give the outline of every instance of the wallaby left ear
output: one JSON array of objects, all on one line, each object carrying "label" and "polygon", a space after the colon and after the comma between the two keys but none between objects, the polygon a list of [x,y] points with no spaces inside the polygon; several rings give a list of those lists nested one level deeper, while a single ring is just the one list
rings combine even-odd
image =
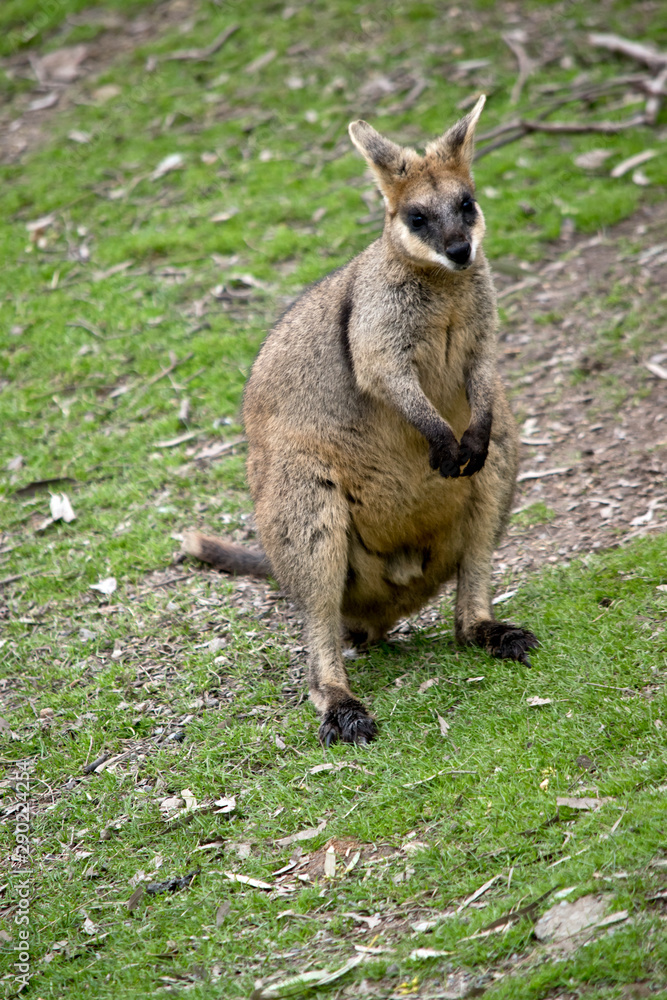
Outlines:
[{"label": "wallaby left ear", "polygon": [[400,146],[383,136],[365,121],[360,120],[349,124],[349,134],[355,146],[364,157],[374,174],[383,195],[390,201],[396,184],[406,177],[412,165],[420,159],[414,150]]},{"label": "wallaby left ear", "polygon": [[476,125],[482,112],[486,99],[486,95],[481,95],[472,110],[447,131],[442,137],[430,143],[426,148],[426,154],[435,155],[442,160],[451,161],[453,165],[457,165],[469,170],[472,164],[474,149],[474,136]]}]

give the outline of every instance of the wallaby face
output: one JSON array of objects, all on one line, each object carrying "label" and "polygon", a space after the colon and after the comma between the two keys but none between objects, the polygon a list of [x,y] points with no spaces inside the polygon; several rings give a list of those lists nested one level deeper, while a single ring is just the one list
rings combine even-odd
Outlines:
[{"label": "wallaby face", "polygon": [[248,441],[248,478],[265,555],[194,533],[186,535],[185,550],[229,572],[273,574],[301,608],[308,642],[310,696],[321,717],[320,740],[367,743],[377,734],[377,723],[351,691],[342,653],[343,634],[360,643],[381,638],[398,620],[419,610],[452,576],[458,579],[454,629],[458,641],[479,646],[495,657],[528,663],[528,652],[539,644],[530,630],[494,619],[491,607],[491,559],[509,518],[518,462],[518,436],[495,366],[496,297],[482,247],[485,220],[475,201],[471,169],[475,126],[484,105],[482,97],[468,115],[426,147],[424,156],[391,142],[363,121],[350,125],[351,138],[371,167],[386,203],[383,235],[345,266],[306,291],[270,332],[254,364],[245,390],[243,411]]},{"label": "wallaby face", "polygon": [[484,217],[474,198],[474,185],[470,172],[473,150],[474,129],[486,99],[482,96],[471,113],[439,139],[427,146],[425,155],[421,157],[414,151],[400,147],[384,138],[365,122],[359,121],[351,124],[349,129],[352,140],[369,164],[375,175],[386,204],[385,235],[399,251],[415,263],[443,267],[453,271],[464,270],[473,264],[485,231]]}]

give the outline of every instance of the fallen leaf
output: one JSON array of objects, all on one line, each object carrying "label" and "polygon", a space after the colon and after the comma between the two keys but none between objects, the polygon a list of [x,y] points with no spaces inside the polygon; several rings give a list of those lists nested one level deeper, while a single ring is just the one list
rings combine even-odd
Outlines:
[{"label": "fallen leaf", "polygon": [[266,890],[272,890],[274,886],[266,882],[243,875],[225,871],[224,874],[230,881],[250,886],[256,888]]},{"label": "fallen leaf", "polygon": [[137,886],[128,900],[126,905],[129,912],[133,912],[138,906],[144,894],[144,886],[141,884]]},{"label": "fallen leaf", "polygon": [[184,158],[182,154],[178,153],[174,153],[164,157],[150,176],[150,180],[156,180],[175,170],[182,169],[184,165]]},{"label": "fallen leaf", "polygon": [[92,935],[96,934],[98,930],[98,926],[86,915],[83,916],[85,917],[82,929],[85,934]]},{"label": "fallen leaf", "polygon": [[69,46],[50,52],[39,58],[32,57],[31,63],[36,76],[40,84],[45,85],[52,83],[71,83],[81,75],[81,64],[86,58],[88,54],[88,47],[80,43],[79,45]]},{"label": "fallen leaf", "polygon": [[552,703],[552,699],[548,698],[542,698],[538,696],[532,696],[527,698],[527,705],[532,707],[536,707],[546,705]]},{"label": "fallen leaf", "polygon": [[76,517],[67,494],[63,493],[61,494],[51,494],[50,501],[50,505],[51,515],[54,521],[62,520],[68,523],[76,519]]},{"label": "fallen leaf", "polygon": [[619,178],[630,171],[657,155],[657,151],[652,149],[647,149],[622,161],[613,168],[610,174],[611,178]]},{"label": "fallen leaf", "polygon": [[577,810],[588,811],[595,811],[603,805],[614,800],[609,797],[602,798],[582,797],[557,797],[556,802],[557,806],[562,806]]},{"label": "fallen leaf", "polygon": [[225,211],[222,211],[213,215],[208,220],[213,223],[220,223],[228,221],[238,214],[239,209],[235,207],[232,207]]},{"label": "fallen leaf", "polygon": [[372,930],[380,924],[382,919],[379,915],[367,916],[351,911],[342,913],[342,916],[351,918],[357,923],[362,923],[366,925],[370,931]]},{"label": "fallen leaf", "polygon": [[213,805],[217,807],[216,812],[223,814],[231,812],[236,808],[236,800],[235,796],[230,796],[228,797],[223,797],[215,801]]},{"label": "fallen leaf", "polygon": [[228,901],[224,901],[218,908],[216,915],[216,927],[220,928],[231,909],[231,903]]},{"label": "fallen leaf", "polygon": [[457,914],[474,902],[490,888],[500,877],[500,875],[496,875],[486,882],[470,896],[465,899],[456,909]]},{"label": "fallen leaf", "polygon": [[419,686],[418,691],[419,694],[423,694],[433,686],[439,683],[439,678],[431,678],[425,681]]},{"label": "fallen leaf", "polygon": [[60,96],[59,92],[53,91],[40,98],[37,98],[31,101],[28,106],[28,111],[39,111],[47,109],[54,106],[58,103]]},{"label": "fallen leaf", "polygon": [[117,580],[113,577],[101,578],[97,583],[90,585],[89,589],[93,589],[109,597],[117,588]]},{"label": "fallen leaf", "polygon": [[286,750],[286,744],[279,735],[276,735],[274,741],[277,748],[281,750]]},{"label": "fallen leaf", "polygon": [[667,368],[657,363],[651,362],[646,362],[644,366],[655,376],[663,380],[667,380]]},{"label": "fallen leaf", "polygon": [[275,844],[281,847],[290,845],[294,843],[307,840],[312,839],[322,832],[326,826],[327,821],[323,820],[316,828],[307,828],[297,833],[276,840]]},{"label": "fallen leaf", "polygon": [[645,173],[639,169],[635,169],[632,174],[632,181],[635,185],[645,187],[650,186],[651,181]]},{"label": "fallen leaf", "polygon": [[93,99],[101,103],[105,103],[121,94],[121,88],[114,84],[106,84],[96,89],[92,95]]},{"label": "fallen leaf", "polygon": [[445,738],[449,732],[450,726],[449,724],[440,714],[436,713],[438,721],[441,734]]},{"label": "fallen leaf", "polygon": [[324,873],[325,877],[333,878],[335,876],[336,868],[336,861],[335,850],[333,846],[330,846],[325,853],[324,864]]},{"label": "fallen leaf", "polygon": [[602,166],[607,159],[613,155],[613,151],[604,149],[594,149],[579,155],[574,158],[574,164],[579,167],[586,169],[596,169]]},{"label": "fallen leaf", "polygon": [[159,805],[160,811],[167,813],[179,810],[184,807],[185,803],[179,796],[171,796],[162,800]]},{"label": "fallen leaf", "polygon": [[409,957],[411,961],[417,961],[445,957],[454,954],[450,951],[438,950],[427,948],[417,948],[412,951]]},{"label": "fallen leaf", "polygon": [[195,809],[197,806],[197,800],[196,798],[190,789],[186,788],[181,791],[181,798],[184,800],[186,812]]},{"label": "fallen leaf", "polygon": [[560,942],[572,937],[587,929],[607,925],[627,918],[627,911],[621,911],[606,918],[602,916],[608,908],[608,900],[600,896],[586,895],[571,903],[563,901],[553,906],[543,914],[535,926],[534,933],[539,940],[547,942]]}]

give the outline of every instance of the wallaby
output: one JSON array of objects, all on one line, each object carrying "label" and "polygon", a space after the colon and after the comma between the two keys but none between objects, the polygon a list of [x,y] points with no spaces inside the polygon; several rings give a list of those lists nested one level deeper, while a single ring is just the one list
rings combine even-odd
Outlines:
[{"label": "wallaby", "polygon": [[481,245],[486,223],[475,199],[471,170],[475,128],[486,98],[480,97],[473,110],[427,147],[423,156],[388,140],[362,120],[349,125],[350,138],[372,169],[386,206],[383,235],[350,262],[305,291],[273,328],[258,354],[245,389],[243,411],[248,443],[248,477],[264,554],[190,531],[185,538],[186,552],[229,572],[273,575],[300,606],[307,632],[310,697],[322,717],[318,735],[325,746],[336,740],[364,744],[377,736],[376,722],[351,691],[342,653],[343,630],[356,642],[379,640],[397,620],[417,611],[454,575],[458,576],[454,632],[459,641],[480,646],[494,656],[529,663],[527,651],[539,645],[532,631],[493,619],[490,590],[491,559],[508,521],[517,473],[518,435],[496,368],[496,308],[493,282]]}]

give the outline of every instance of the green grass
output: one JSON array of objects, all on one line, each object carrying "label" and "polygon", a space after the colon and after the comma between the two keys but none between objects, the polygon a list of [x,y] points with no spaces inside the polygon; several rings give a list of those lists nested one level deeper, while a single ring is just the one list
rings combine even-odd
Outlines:
[{"label": "green grass", "polygon": [[[1,167],[0,273],[0,579],[18,577],[0,589],[3,795],[10,803],[19,761],[31,762],[32,821],[31,984],[22,996],[126,998],[181,991],[195,997],[249,997],[256,977],[345,964],[358,944],[386,949],[312,996],[356,996],[363,977],[377,996],[442,989],[449,969],[467,968],[493,998],[541,998],[575,989],[585,998],[622,996],[622,985],[642,979],[666,988],[663,910],[651,898],[664,882],[664,855],[665,715],[665,535],[524,582],[503,612],[532,626],[544,642],[532,670],[499,663],[451,643],[451,607],[444,600],[442,624],[352,663],[356,690],[373,706],[382,736],[371,750],[317,747],[315,714],[301,699],[303,651],[289,624],[237,599],[243,588],[207,573],[169,568],[179,543],[171,535],[195,523],[247,536],[243,444],[210,463],[196,457],[206,445],[237,440],[241,388],[266,328],[300,288],[356,253],[380,231],[380,204],[345,136],[347,122],[363,114],[395,139],[421,144],[457,117],[456,103],[482,88],[490,94],[483,129],[508,119],[515,64],[497,42],[505,17],[494,4],[480,3],[456,16],[441,4],[300,5],[288,19],[276,5],[199,4],[188,37],[173,32],[135,50],[82,88],[83,102],[55,116],[43,144],[19,163]],[[658,198],[667,177],[661,128],[601,137],[532,137],[481,159],[476,172],[491,256],[504,264],[537,260],[568,216],[582,232],[611,224],[633,211],[642,192],[628,176],[612,181],[606,168],[649,145],[663,153],[643,167],[654,184],[643,197]],[[519,111],[532,108],[545,84],[567,84],[585,67],[595,80],[626,70],[623,63],[587,48],[583,35],[594,26],[667,45],[667,29],[657,7],[526,4],[577,58],[574,68],[551,63],[528,81]],[[560,886],[608,894],[611,909],[629,909],[629,920],[563,961],[538,949],[527,918],[500,935],[463,941],[501,915]],[[224,870],[269,881],[294,850],[274,841],[324,821],[327,827],[303,849],[316,850],[333,838],[386,847],[385,862],[365,853],[349,874],[300,882],[285,897],[229,881]],[[88,36],[65,18],[84,6],[76,0],[50,5],[16,0],[2,5],[3,55],[38,40],[49,50]],[[359,91],[371,75],[402,71],[424,75],[429,85],[409,112],[391,112],[399,93],[368,109]],[[143,899],[131,913],[126,906],[139,871],[160,879],[180,876],[201,867],[190,888]],[[1,962],[11,996],[17,867],[6,865]],[[158,805],[187,788],[200,802],[235,795],[233,812],[197,811],[166,821]],[[241,29],[210,62],[161,61],[173,49],[205,44],[231,22]],[[494,875],[501,877],[479,901],[425,934],[408,926],[460,902]],[[49,525],[49,488],[30,485],[56,476],[73,504],[76,521]],[[555,811],[556,795],[594,794],[612,799],[596,812]],[[576,154],[605,144],[614,151],[603,170],[590,174],[572,165]],[[110,771],[83,776],[85,762],[127,749],[134,752]],[[525,527],[550,520],[549,508],[537,503],[516,516]],[[456,62],[489,58],[481,75],[456,78]],[[152,178],[159,162],[178,152],[183,168]],[[89,587],[109,575],[119,583],[109,600]],[[595,350],[614,351],[618,332],[601,329]],[[451,951],[450,957],[411,960],[415,947]],[[253,75],[244,68],[270,48],[278,55]],[[635,316],[626,328],[640,346],[646,318]],[[374,930],[354,922],[349,912],[383,917]],[[15,846],[11,812],[2,834],[8,855]],[[102,104],[94,91],[109,83],[120,91]],[[50,214],[50,223],[32,235],[25,225]],[[585,774],[575,761],[585,753],[597,769]],[[107,7],[133,14],[141,4],[116,2]],[[218,928],[215,912],[227,900],[232,909]],[[322,761],[354,766],[310,773]],[[159,445],[189,432],[194,437],[170,448]],[[74,129],[89,136],[84,145],[67,138]],[[527,705],[532,696],[552,699],[540,708]],[[604,117],[626,113],[599,106]],[[243,859],[233,844],[251,845]],[[443,738],[437,715],[451,726]]]}]

